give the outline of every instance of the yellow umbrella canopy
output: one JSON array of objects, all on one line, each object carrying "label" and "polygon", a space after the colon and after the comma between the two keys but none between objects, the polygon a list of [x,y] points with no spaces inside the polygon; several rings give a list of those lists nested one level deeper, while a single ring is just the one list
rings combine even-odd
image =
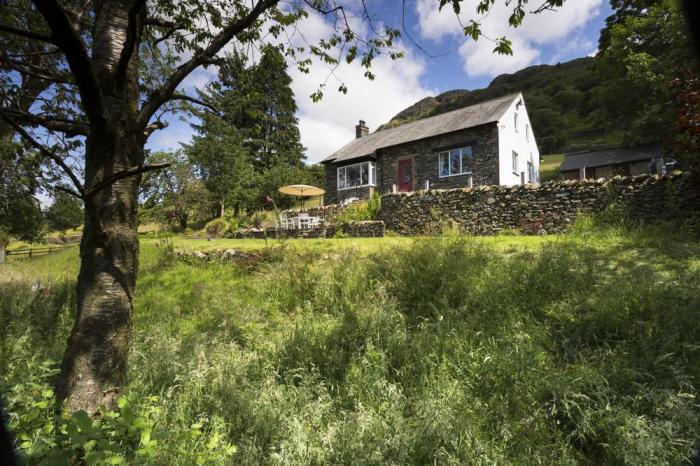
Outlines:
[{"label": "yellow umbrella canopy", "polygon": [[320,188],[308,185],[298,184],[290,185],[279,188],[279,192],[290,195],[307,197],[312,196],[316,196],[324,194],[326,191]]}]

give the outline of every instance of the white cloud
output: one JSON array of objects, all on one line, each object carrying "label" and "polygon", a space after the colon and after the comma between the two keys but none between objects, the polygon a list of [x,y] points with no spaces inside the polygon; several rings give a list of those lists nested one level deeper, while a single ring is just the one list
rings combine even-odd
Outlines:
[{"label": "white cloud", "polygon": [[[308,162],[318,162],[354,138],[354,128],[359,119],[364,119],[372,131],[384,123],[401,110],[426,96],[434,93],[422,86],[420,79],[426,69],[424,64],[410,54],[402,60],[394,61],[387,57],[375,58],[371,71],[377,78],[372,82],[363,76],[365,70],[357,63],[340,67],[328,81],[323,99],[315,104],[309,97],[328,76],[328,69],[316,63],[309,75],[305,75],[297,71],[293,72],[293,87],[298,105],[302,142],[307,148]],[[348,87],[347,95],[337,91],[341,81]]]},{"label": "white cloud", "polygon": [[[559,46],[565,48],[575,46],[578,39],[576,32],[590,20],[599,14],[603,0],[567,0],[561,8],[554,11],[547,11],[537,14],[527,14],[519,28],[511,28],[508,24],[508,19],[512,11],[502,0],[497,1],[488,14],[480,20],[481,31],[488,37],[495,38],[506,36],[513,42],[513,56],[493,54],[494,43],[484,37],[475,42],[463,36],[462,29],[451,8],[447,6],[439,13],[435,0],[417,0],[416,9],[419,21],[419,30],[423,38],[438,41],[448,38],[464,41],[459,50],[465,71],[470,76],[489,76],[516,71],[535,62],[541,55],[542,46]],[[476,13],[477,0],[465,0],[462,4],[461,22],[466,25],[470,19],[479,19]]]},{"label": "white cloud", "polygon": [[518,37],[509,37],[512,42],[513,55],[502,55],[493,53],[494,44],[483,39],[476,42],[470,40],[463,43],[459,49],[459,54],[463,60],[463,66],[465,73],[469,76],[495,76],[504,73],[510,73],[522,69],[535,61],[540,55],[540,51]]},{"label": "white cloud", "polygon": [[[370,71],[377,77],[372,82],[363,76],[365,71],[357,60],[350,64],[342,63],[331,76],[328,67],[316,60],[309,74],[301,73],[291,65],[289,71],[293,79],[292,87],[296,98],[302,143],[307,149],[307,162],[317,163],[356,137],[354,128],[360,118],[365,120],[371,131],[386,122],[398,112],[422,98],[435,93],[420,82],[426,71],[426,63],[410,51],[410,47],[398,43],[398,48],[409,51],[404,58],[395,61],[386,56],[376,57]],[[331,26],[317,15],[311,15],[298,25],[299,32],[294,37],[294,41],[305,39],[310,45],[331,34]],[[310,96],[327,79],[323,99],[315,104]],[[355,31],[367,33],[367,23],[352,24]],[[347,95],[337,92],[341,82],[348,87]],[[381,29],[381,25],[375,24],[376,28]]]}]

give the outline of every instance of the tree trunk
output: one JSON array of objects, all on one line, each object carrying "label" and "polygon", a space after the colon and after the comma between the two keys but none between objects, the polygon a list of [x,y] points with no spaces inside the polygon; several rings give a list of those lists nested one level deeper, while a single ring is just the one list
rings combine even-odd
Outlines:
[{"label": "tree trunk", "polygon": [[[127,359],[132,332],[132,304],[138,266],[137,196],[139,177],[135,176],[120,180],[86,201],[85,225],[80,247],[81,264],[77,284],[77,313],[64,357],[61,377],[57,391],[58,399],[63,400],[70,411],[84,410],[91,414],[102,408],[113,409],[118,395],[126,380]],[[87,157],[91,159],[122,161],[107,170],[103,166],[86,171],[88,181],[101,172],[115,172],[128,167],[129,153],[140,152],[138,147],[116,147],[116,152],[102,143],[96,143],[87,150],[99,152],[99,157]]]},{"label": "tree trunk", "polygon": [[[137,197],[141,176],[122,178],[85,199],[85,223],[80,248],[81,265],[77,283],[77,309],[74,324],[64,356],[61,375],[57,387],[57,398],[68,411],[84,410],[89,413],[116,407],[117,398],[126,381],[128,355],[132,333],[133,296],[138,266]],[[115,74],[125,40],[130,2],[116,0],[98,2],[94,30],[93,67],[101,89],[104,103],[104,124],[91,124],[85,147],[85,186],[88,190],[97,183],[114,174],[143,163],[145,135],[137,123],[139,96],[136,68],[138,52],[137,40],[124,77],[118,79]],[[146,12],[142,8],[139,14],[142,21]]]},{"label": "tree trunk", "polygon": [[188,220],[188,216],[185,214],[180,214],[182,215],[178,215],[179,226],[182,233],[184,233],[187,228]]}]

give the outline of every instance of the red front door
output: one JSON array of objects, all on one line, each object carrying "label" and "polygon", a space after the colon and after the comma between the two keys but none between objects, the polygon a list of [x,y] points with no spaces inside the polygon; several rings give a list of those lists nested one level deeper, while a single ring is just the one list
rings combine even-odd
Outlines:
[{"label": "red front door", "polygon": [[413,160],[411,159],[406,159],[398,161],[398,192],[409,192],[413,191],[413,168],[412,170]]}]

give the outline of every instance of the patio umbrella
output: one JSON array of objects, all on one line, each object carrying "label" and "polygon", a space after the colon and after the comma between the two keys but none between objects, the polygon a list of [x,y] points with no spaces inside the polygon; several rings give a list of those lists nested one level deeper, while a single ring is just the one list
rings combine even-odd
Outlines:
[{"label": "patio umbrella", "polygon": [[[308,185],[298,184],[289,185],[279,188],[279,192],[295,196],[308,197],[322,195],[326,191],[320,188]],[[303,202],[304,202],[302,198],[302,208],[304,207]]]}]

